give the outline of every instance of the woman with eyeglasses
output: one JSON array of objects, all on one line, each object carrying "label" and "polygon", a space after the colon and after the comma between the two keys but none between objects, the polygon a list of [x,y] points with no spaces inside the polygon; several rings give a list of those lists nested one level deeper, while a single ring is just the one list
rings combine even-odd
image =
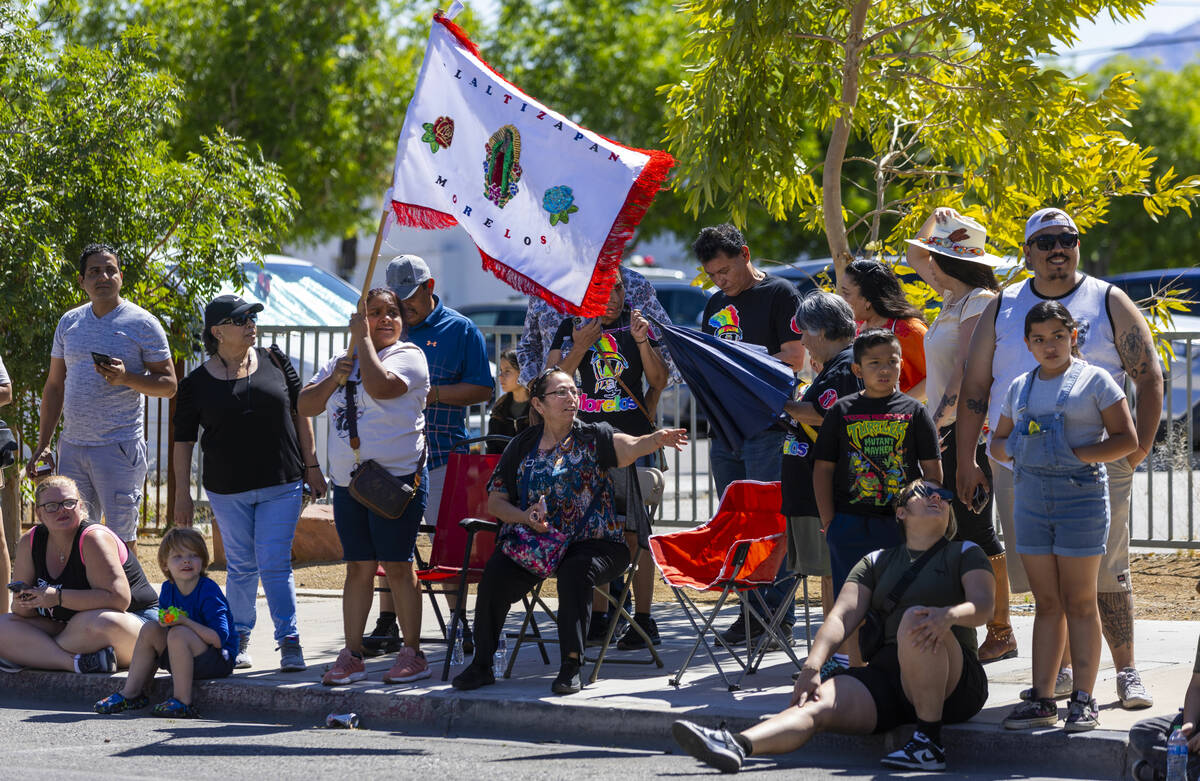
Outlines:
[{"label": "woman with eyeglasses", "polygon": [[130,663],[138,634],[145,623],[157,620],[157,592],[148,582],[138,562],[121,538],[102,524],[90,522],[75,482],[58,474],[39,481],[35,490],[36,526],[21,537],[17,545],[10,588],[14,593],[11,613],[0,616],[0,657],[6,670],[13,671],[21,667],[89,673],[112,673]]},{"label": "woman with eyeglasses", "polygon": [[[976,631],[993,613],[994,582],[986,554],[972,542],[950,542],[956,527],[950,505],[951,492],[931,481],[917,480],[902,488],[893,504],[903,544],[869,553],[853,568],[798,675],[788,708],[740,733],[710,729],[685,721],[674,722],[673,737],[689,754],[725,772],[737,772],[746,756],[788,753],[804,746],[816,733],[881,734],[908,722],[918,725],[910,741],[884,758],[881,763],[888,768],[929,771],[946,769],[946,758],[941,736],[942,725],[967,721],[981,710],[988,697],[987,679],[976,653]],[[864,667],[842,668],[822,683],[820,669],[838,647],[866,618],[870,610],[876,616],[870,622],[880,627],[881,642]]]},{"label": "woman with eyeglasses", "polygon": [[247,302],[235,295],[221,295],[206,306],[202,341],[209,358],[180,382],[174,417],[175,524],[187,528],[193,526],[192,455],[198,435],[203,456],[203,483],[223,546],[228,572],[226,591],[239,641],[236,668],[252,667],[247,645],[256,622],[256,598],[260,578],[265,593],[284,672],[306,670],[298,633],[295,590],[291,560],[292,543],[303,504],[303,484],[308,483],[314,497],[323,496],[327,486],[316,457],[311,421],[297,413],[296,405],[301,383],[290,361],[276,348],[256,348],[256,317],[263,304]]},{"label": "woman with eyeglasses", "polygon": [[927,327],[923,312],[907,299],[893,270],[877,260],[858,259],[847,265],[846,272],[838,279],[838,292],[853,310],[859,333],[872,329],[881,329],[893,332],[901,343],[902,363],[898,386],[900,391],[922,402],[926,400],[926,362],[923,342]]},{"label": "woman with eyeglasses", "polygon": [[[662,429],[636,438],[616,431],[606,423],[585,423],[577,419],[579,397],[573,377],[558,368],[549,368],[530,385],[531,404],[541,421],[519,433],[507,446],[490,480],[488,509],[502,524],[495,553],[488,561],[478,588],[475,618],[476,649],[472,662],[451,683],[457,689],[468,690],[495,683],[493,658],[509,607],[541,582],[543,577],[517,563],[509,554],[517,555],[528,540],[556,531],[562,556],[555,570],[559,603],[557,619],[561,665],[551,689],[554,694],[572,694],[581,690],[580,666],[591,613],[593,586],[610,581],[629,565],[630,553],[624,538],[624,524],[616,517],[611,467],[624,467],[664,446],[680,449],[689,441],[684,429]],[[531,535],[520,533],[520,526],[527,527]]]},{"label": "woman with eyeglasses", "polygon": [[[971,339],[981,314],[1000,289],[994,270],[1003,260],[986,251],[986,227],[948,207],[936,208],[919,230],[916,238],[908,240],[906,261],[942,299],[941,311],[924,336],[927,375],[926,384],[927,403],[940,435],[944,484],[955,487],[957,479],[957,450],[955,424],[959,394]],[[982,491],[970,507],[955,497],[952,506],[958,525],[958,538],[975,542],[989,555],[996,578],[996,614],[987,625],[987,635],[978,652],[983,663],[1015,657],[1018,651],[1009,616],[1009,589],[1005,549],[998,539],[993,521],[993,498],[990,491]],[[984,442],[976,446],[976,454],[990,486],[992,475]]]}]

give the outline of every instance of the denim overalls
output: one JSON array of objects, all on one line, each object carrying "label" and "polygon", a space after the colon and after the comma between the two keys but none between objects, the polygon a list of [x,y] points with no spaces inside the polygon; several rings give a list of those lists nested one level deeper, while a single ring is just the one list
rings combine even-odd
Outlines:
[{"label": "denim overalls", "polygon": [[1032,555],[1088,556],[1104,554],[1110,516],[1106,468],[1101,464],[1087,464],[1078,459],[1068,444],[1065,431],[1065,404],[1086,363],[1074,359],[1066,373],[1052,413],[1035,417],[1026,412],[1037,369],[1029,373],[1021,389],[1014,414],[1014,429],[1007,442],[1007,449],[1014,462],[1014,520],[1017,552]]}]

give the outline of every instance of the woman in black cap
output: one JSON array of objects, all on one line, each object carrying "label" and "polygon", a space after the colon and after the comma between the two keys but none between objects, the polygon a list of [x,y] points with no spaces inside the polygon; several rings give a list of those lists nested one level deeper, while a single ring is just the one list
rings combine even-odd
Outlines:
[{"label": "woman in black cap", "polygon": [[228,571],[226,590],[240,642],[236,668],[252,666],[247,647],[256,616],[255,602],[260,575],[274,627],[283,672],[306,670],[298,635],[291,548],[303,501],[302,486],[306,481],[317,498],[325,493],[325,481],[316,457],[310,419],[297,416],[296,400],[302,384],[289,360],[279,350],[256,347],[256,315],[264,306],[248,303],[236,295],[221,295],[205,308],[203,343],[209,358],[180,383],[174,418],[174,474],[177,486],[174,517],[176,525],[190,527],[194,518],[190,486],[192,453],[199,427],[203,427],[203,482],[223,543]]}]

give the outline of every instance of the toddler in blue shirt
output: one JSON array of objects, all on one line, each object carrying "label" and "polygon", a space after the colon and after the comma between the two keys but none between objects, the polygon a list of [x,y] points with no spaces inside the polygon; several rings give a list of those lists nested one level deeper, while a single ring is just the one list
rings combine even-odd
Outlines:
[{"label": "toddler in blue shirt", "polygon": [[96,713],[109,714],[146,707],[149,699],[143,692],[159,668],[172,673],[174,696],[155,706],[153,715],[177,718],[194,718],[198,715],[192,703],[192,681],[230,676],[233,669],[238,646],[238,637],[232,626],[229,604],[219,585],[205,574],[209,561],[208,548],[202,535],[193,529],[175,527],[164,536],[158,551],[158,562],[167,580],[161,587],[158,622],[144,625],[137,640],[125,688],[94,704]]}]

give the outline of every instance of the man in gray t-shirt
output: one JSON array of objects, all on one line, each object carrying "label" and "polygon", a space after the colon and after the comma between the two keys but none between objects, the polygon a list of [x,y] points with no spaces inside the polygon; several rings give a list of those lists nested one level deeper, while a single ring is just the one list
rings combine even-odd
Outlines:
[{"label": "man in gray t-shirt", "polygon": [[90,302],[64,313],[55,331],[50,366],[41,401],[38,444],[26,468],[31,477],[37,476],[39,462],[55,466],[49,447],[60,417],[65,418],[58,449],[57,472],[75,480],[93,521],[102,518],[125,541],[136,540],[141,492],[146,472],[146,451],[143,433],[142,396],[173,397],[177,383],[165,332],[155,316],[120,297],[122,278],[119,256],[111,246],[93,243],[84,248],[79,260],[80,282]]}]

